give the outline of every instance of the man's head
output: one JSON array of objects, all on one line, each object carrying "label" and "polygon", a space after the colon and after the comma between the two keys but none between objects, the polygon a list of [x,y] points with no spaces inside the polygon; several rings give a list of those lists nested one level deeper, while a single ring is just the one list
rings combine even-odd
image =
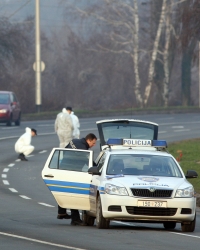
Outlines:
[{"label": "man's head", "polygon": [[88,144],[90,148],[94,146],[95,146],[97,139],[97,137],[92,133],[88,134],[85,138],[85,139]]},{"label": "man's head", "polygon": [[37,134],[37,130],[36,130],[33,128],[31,128],[31,134],[32,136],[36,136]]},{"label": "man's head", "polygon": [[72,107],[66,107],[67,112],[68,112],[70,115],[72,111]]}]

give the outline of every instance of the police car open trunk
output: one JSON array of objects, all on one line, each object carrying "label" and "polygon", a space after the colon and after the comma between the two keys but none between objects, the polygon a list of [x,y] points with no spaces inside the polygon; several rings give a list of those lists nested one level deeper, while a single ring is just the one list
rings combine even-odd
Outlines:
[{"label": "police car open trunk", "polygon": [[108,139],[112,138],[119,139],[124,139],[122,138],[131,139],[136,139],[153,140],[157,140],[158,138],[158,124],[147,121],[138,120],[134,119],[112,119],[108,120],[104,120],[98,121],[96,122],[98,129],[101,149],[105,148],[107,144]]}]

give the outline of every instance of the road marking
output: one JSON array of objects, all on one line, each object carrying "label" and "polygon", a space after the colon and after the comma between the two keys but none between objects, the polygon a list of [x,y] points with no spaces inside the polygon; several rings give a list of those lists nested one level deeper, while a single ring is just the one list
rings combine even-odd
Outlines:
[{"label": "road marking", "polygon": [[27,199],[32,199],[28,197],[23,195],[18,195],[22,198]]},{"label": "road marking", "polygon": [[47,150],[42,150],[44,151],[40,151],[39,154],[41,154],[47,152]]},{"label": "road marking", "polygon": [[132,223],[133,224],[123,222],[115,221],[111,221],[118,224],[122,224],[130,226],[136,226]]},{"label": "road marking", "polygon": [[2,178],[7,178],[7,174],[2,174],[2,176],[1,174]]},{"label": "road marking", "polygon": [[16,164],[9,164],[8,167],[12,167]]},{"label": "road marking", "polygon": [[5,233],[4,232],[0,232],[0,234],[6,236],[16,238],[25,240],[39,243],[51,246],[54,246],[67,249],[78,250],[85,250],[87,249],[73,247],[71,246],[64,245],[52,243],[44,241],[39,240],[32,238],[25,237],[17,235]]},{"label": "road marking", "polygon": [[173,234],[178,234],[178,235],[191,237],[198,238],[200,238],[200,236],[190,235],[181,233],[169,232]]},{"label": "road marking", "polygon": [[38,201],[38,204],[49,207],[56,207],[45,203],[39,203]]},{"label": "road marking", "polygon": [[28,155],[25,157],[30,158],[28,157],[33,157],[35,155]]},{"label": "road marking", "polygon": [[179,129],[180,127],[180,129],[185,127],[183,126],[172,126],[173,129]]},{"label": "road marking", "polygon": [[2,130],[5,130],[16,129],[16,127],[11,127],[7,128],[2,128]]},{"label": "road marking", "polygon": [[7,180],[3,180],[4,185],[10,185],[8,181]]},{"label": "road marking", "polygon": [[22,160],[18,159],[15,161],[18,162]]},{"label": "road marking", "polygon": [[158,131],[159,134],[166,133],[168,131]]},{"label": "road marking", "polygon": [[179,132],[190,131],[190,129],[182,129],[178,130],[174,130],[174,132]]},{"label": "road marking", "polygon": [[4,167],[3,172],[8,172],[9,170],[9,168],[5,168]]},{"label": "road marking", "polygon": [[18,191],[17,190],[13,188],[9,188],[10,191],[13,192],[17,193]]}]

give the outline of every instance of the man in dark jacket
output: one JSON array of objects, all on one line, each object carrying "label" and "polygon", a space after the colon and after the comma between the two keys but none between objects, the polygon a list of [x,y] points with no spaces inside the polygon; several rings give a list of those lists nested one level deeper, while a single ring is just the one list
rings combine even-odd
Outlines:
[{"label": "man in dark jacket", "polygon": [[[79,149],[87,150],[92,147],[95,146],[97,139],[97,138],[94,134],[90,133],[85,138],[79,139],[74,139],[71,141],[69,143],[66,147],[66,148]],[[80,216],[79,211],[75,209],[71,209],[71,216],[67,214],[66,209],[61,207],[58,204],[58,214],[57,218],[60,219],[67,219],[71,218],[71,225],[78,225],[82,226],[86,225],[80,218]]]}]

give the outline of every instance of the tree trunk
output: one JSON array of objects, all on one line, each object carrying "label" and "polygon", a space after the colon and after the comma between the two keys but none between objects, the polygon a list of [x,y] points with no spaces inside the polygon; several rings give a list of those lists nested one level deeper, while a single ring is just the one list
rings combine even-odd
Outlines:
[{"label": "tree trunk", "polygon": [[191,72],[192,62],[193,52],[195,48],[196,43],[195,39],[193,39],[188,47],[184,49],[182,59],[181,67],[182,71],[181,70],[182,92],[182,104],[183,106],[187,106],[191,105],[191,90],[190,92],[191,84]]},{"label": "tree trunk", "polygon": [[134,90],[136,98],[136,100],[140,108],[143,107],[143,102],[141,94],[141,83],[139,75],[139,55],[138,57],[139,49],[139,22],[138,11],[138,7],[137,0],[134,0],[134,15],[135,31],[133,32],[134,42],[133,54],[132,56],[134,64],[135,83],[135,86]]},{"label": "tree trunk", "polygon": [[166,10],[167,0],[163,0],[161,13],[158,27],[156,37],[154,43],[152,55],[149,68],[148,83],[145,89],[144,98],[144,105],[148,105],[147,104],[150,94],[153,82],[155,70],[155,63],[157,56],[159,43],[160,41],[161,34],[164,21],[165,14]]}]

